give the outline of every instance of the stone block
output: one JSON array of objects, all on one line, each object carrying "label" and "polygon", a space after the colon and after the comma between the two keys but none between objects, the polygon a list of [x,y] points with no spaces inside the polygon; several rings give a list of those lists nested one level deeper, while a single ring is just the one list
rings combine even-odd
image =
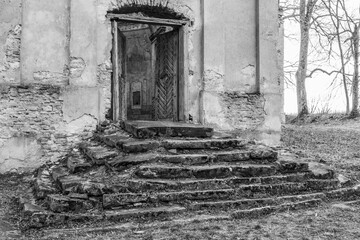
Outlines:
[{"label": "stone block", "polygon": [[138,209],[121,210],[115,211],[106,211],[105,214],[105,219],[109,221],[113,221],[115,222],[127,220],[132,219],[150,219],[152,220],[160,218],[163,219],[171,219],[173,218],[175,214],[179,214],[186,211],[186,208],[178,206],[172,206],[170,207],[158,207],[154,208]]},{"label": "stone block", "polygon": [[114,169],[121,170],[137,165],[143,164],[144,163],[148,163],[156,161],[159,159],[159,154],[147,153],[143,154],[134,154],[123,156],[119,156],[110,160],[109,159],[106,163],[106,167],[107,166]]},{"label": "stone block", "polygon": [[240,148],[244,147],[247,143],[247,141],[240,139],[207,139],[205,140],[167,140],[163,141],[162,146],[166,148],[167,149],[217,149],[236,148]]},{"label": "stone block", "polygon": [[309,170],[309,164],[305,162],[295,161],[279,161],[279,172],[284,173],[289,173],[304,172],[308,172]]},{"label": "stone block", "polygon": [[221,165],[201,166],[183,167],[160,165],[155,165],[151,166],[142,166],[136,171],[136,175],[140,177],[149,178],[165,178],[169,179],[180,178],[192,178],[205,179],[235,177],[248,177],[267,176],[272,175],[276,173],[276,167],[271,165]]},{"label": "stone block", "polygon": [[150,141],[136,141],[125,143],[123,144],[122,149],[124,152],[129,153],[138,153],[145,152],[149,151],[154,150],[160,147],[161,143],[157,141],[153,141],[149,140]]},{"label": "stone block", "polygon": [[210,162],[210,158],[208,155],[202,154],[181,154],[177,155],[159,155],[157,158],[160,162],[176,164],[187,165],[200,165],[205,164]]},{"label": "stone block", "polygon": [[71,173],[75,173],[78,172],[83,171],[92,167],[92,163],[88,161],[88,160],[79,154],[80,155],[73,155],[68,157],[67,160],[67,166]]},{"label": "stone block", "polygon": [[106,147],[100,146],[88,146],[84,148],[83,149],[83,150],[88,157],[96,164],[98,165],[102,165],[106,163],[105,162],[117,156],[118,156],[119,153],[118,152]]},{"label": "stone block", "polygon": [[46,169],[41,169],[34,183],[34,189],[35,195],[38,199],[42,199],[46,198],[47,195],[52,194],[58,193],[60,191],[56,188],[55,184],[52,179],[48,170]]}]

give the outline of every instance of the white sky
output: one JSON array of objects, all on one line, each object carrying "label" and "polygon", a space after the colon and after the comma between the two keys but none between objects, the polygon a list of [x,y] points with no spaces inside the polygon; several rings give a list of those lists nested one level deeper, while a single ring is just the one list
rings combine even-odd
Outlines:
[{"label": "white sky", "polygon": [[[308,96],[309,109],[314,103],[319,101],[318,105],[320,109],[325,108],[327,104],[325,103],[329,101],[328,107],[330,107],[333,112],[344,112],[346,104],[345,98],[344,91],[342,86],[337,88],[329,87],[334,77],[330,77],[324,74],[318,74],[314,75],[312,79],[307,79],[306,83],[306,87]],[[296,99],[296,93],[295,86],[285,86],[285,113],[292,114],[297,112]],[[285,56],[285,60],[293,62],[298,61],[299,43],[285,38],[285,50],[284,48]],[[299,26],[292,24],[293,25],[285,24],[285,35],[290,33],[295,34],[299,37]],[[356,14],[360,4],[359,0],[348,0],[348,6],[352,6],[351,7]],[[309,66],[309,70],[312,70],[311,66]],[[350,98],[351,101],[351,95]]]}]

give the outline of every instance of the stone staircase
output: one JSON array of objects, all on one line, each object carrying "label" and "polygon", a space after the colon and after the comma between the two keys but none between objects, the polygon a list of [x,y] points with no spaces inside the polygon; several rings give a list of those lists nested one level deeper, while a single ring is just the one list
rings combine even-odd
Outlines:
[{"label": "stone staircase", "polygon": [[213,129],[191,125],[175,125],[148,123],[144,124],[125,122],[120,127],[114,124],[100,126],[93,139],[82,143],[71,151],[64,159],[57,163],[44,166],[38,170],[33,188],[33,196],[21,199],[26,227],[37,227],[84,222],[108,221],[112,222],[152,220],[156,219],[167,220],[179,217],[194,217],[203,215],[220,216],[230,218],[254,217],[277,211],[317,206],[325,201],[342,198],[353,199],[358,197],[360,193],[356,188],[343,188],[333,171],[320,164],[302,161],[291,156],[279,155],[277,151],[269,147],[240,139],[214,135]]}]

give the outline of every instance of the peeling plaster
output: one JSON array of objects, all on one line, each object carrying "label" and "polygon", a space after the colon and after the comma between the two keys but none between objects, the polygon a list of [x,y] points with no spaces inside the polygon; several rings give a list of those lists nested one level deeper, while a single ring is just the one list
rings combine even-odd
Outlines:
[{"label": "peeling plaster", "polygon": [[65,133],[70,134],[77,134],[86,130],[93,131],[96,129],[97,122],[98,122],[97,118],[89,114],[84,114],[82,116],[72,120],[65,125],[63,130],[64,130]]},{"label": "peeling plaster", "polygon": [[241,73],[247,77],[252,78],[254,78],[256,74],[256,69],[254,65],[250,64],[249,65],[243,68],[242,67]]},{"label": "peeling plaster", "polygon": [[220,73],[213,70],[206,70],[204,76],[204,89],[205,91],[216,92],[223,92],[224,90],[224,81],[225,75]]},{"label": "peeling plaster", "polygon": [[34,72],[33,75],[34,81],[42,84],[46,84],[63,85],[67,85],[68,83],[68,77],[65,70],[63,73],[52,72],[48,71],[37,71],[39,72]]},{"label": "peeling plaster", "polygon": [[43,162],[39,161],[42,157],[43,154],[41,146],[35,138],[23,136],[18,137],[14,137],[10,138],[4,143],[0,149],[0,173],[8,172],[14,170],[23,170],[25,171],[31,168],[39,166],[43,164]]},{"label": "peeling plaster", "polygon": [[86,67],[86,64],[83,58],[79,57],[71,57],[70,60],[70,78],[81,78],[82,75]]}]

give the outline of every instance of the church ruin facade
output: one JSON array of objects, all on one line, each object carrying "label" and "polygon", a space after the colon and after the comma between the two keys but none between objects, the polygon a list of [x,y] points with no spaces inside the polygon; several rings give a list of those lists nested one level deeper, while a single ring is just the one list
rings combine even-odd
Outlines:
[{"label": "church ruin facade", "polygon": [[260,140],[268,144],[278,144],[280,139],[282,103],[281,54],[281,43],[279,35],[278,0],[188,0],[148,1],[92,0],[0,0],[0,173],[16,169],[32,169],[48,160],[55,160],[67,152],[72,145],[91,136],[98,123],[108,119],[115,121],[172,121],[208,125],[220,131],[236,132],[241,137]]}]

